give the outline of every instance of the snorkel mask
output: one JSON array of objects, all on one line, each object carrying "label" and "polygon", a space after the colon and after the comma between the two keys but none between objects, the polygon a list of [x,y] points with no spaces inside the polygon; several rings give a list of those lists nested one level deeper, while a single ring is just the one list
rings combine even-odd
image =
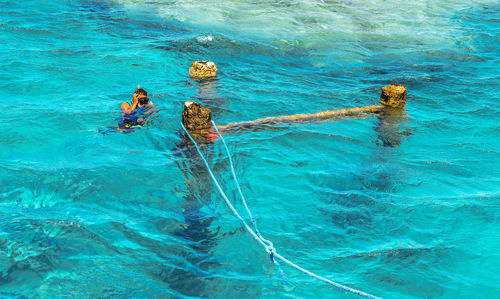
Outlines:
[{"label": "snorkel mask", "polygon": [[145,105],[149,102],[149,98],[147,97],[141,97],[143,98],[139,98],[138,101],[141,106]]}]

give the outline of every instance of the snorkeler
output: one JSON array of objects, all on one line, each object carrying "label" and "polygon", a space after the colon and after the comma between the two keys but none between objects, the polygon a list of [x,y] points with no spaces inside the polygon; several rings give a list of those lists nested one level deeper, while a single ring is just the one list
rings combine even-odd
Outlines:
[{"label": "snorkeler", "polygon": [[147,90],[142,89],[139,84],[136,90],[133,95],[132,104],[130,104],[127,102],[122,103],[121,108],[123,112],[119,125],[119,129],[126,129],[138,126],[144,125],[145,121],[150,117],[157,112],[156,108],[153,102],[149,99],[147,95]]}]

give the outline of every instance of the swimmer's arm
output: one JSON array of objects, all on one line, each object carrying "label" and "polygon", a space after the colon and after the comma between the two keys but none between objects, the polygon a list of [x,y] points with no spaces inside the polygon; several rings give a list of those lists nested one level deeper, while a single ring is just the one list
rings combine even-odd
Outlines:
[{"label": "swimmer's arm", "polygon": [[147,107],[150,108],[149,110],[145,112],[145,115],[147,115],[146,119],[150,117],[158,112],[158,108],[157,110],[156,107],[152,102],[151,105]]},{"label": "swimmer's arm", "polygon": [[152,104],[147,108],[151,108],[143,114],[146,116],[143,118],[141,118],[137,121],[139,122],[143,125],[146,121],[149,118],[153,115],[157,113],[160,110],[156,109],[156,108],[154,104]]},{"label": "swimmer's arm", "polygon": [[135,94],[133,95],[132,106],[130,106],[130,104],[126,102],[125,102],[121,105],[121,109],[122,109],[124,113],[129,114],[133,113],[136,108],[138,104],[138,102],[137,95]]}]

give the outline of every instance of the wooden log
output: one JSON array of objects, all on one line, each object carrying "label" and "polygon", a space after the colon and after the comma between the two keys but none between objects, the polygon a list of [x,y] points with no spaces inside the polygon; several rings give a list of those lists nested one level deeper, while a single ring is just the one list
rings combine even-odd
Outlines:
[{"label": "wooden log", "polygon": [[279,124],[294,123],[308,123],[320,121],[329,120],[348,118],[354,118],[365,117],[371,114],[376,114],[385,109],[385,105],[372,105],[370,106],[366,106],[353,108],[329,110],[307,114],[300,114],[263,118],[250,121],[245,121],[218,126],[221,130],[230,131],[244,129],[249,129],[253,127],[264,126],[270,126]]},{"label": "wooden log", "polygon": [[[329,120],[336,120],[346,118],[362,118],[371,115],[378,115],[383,112],[388,113],[392,110],[399,111],[405,107],[406,103],[406,88],[402,85],[396,84],[393,84],[383,87],[380,99],[381,104],[359,107],[342,109],[328,110],[315,113],[288,115],[262,118],[250,121],[237,122],[219,126],[221,131],[230,131],[248,129],[269,126],[286,123],[306,123]],[[182,120],[185,127],[191,132],[204,133],[208,132],[211,127],[211,113],[210,109],[206,108],[195,102],[194,101],[185,102]]]}]

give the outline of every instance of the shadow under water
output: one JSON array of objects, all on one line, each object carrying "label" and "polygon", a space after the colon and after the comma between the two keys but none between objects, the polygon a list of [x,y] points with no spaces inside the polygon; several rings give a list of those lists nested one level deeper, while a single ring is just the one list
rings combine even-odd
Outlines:
[{"label": "shadow under water", "polygon": [[377,133],[378,140],[378,144],[384,147],[397,147],[401,145],[405,136],[411,135],[411,132],[408,130],[402,130],[402,125],[406,120],[406,111],[398,109],[393,109],[385,108],[381,114],[377,116],[378,121],[374,129]]},{"label": "shadow under water", "polygon": [[[210,198],[212,193],[210,177],[194,145],[183,132],[179,133],[180,140],[171,151],[175,158],[175,162],[183,175],[186,190],[181,208],[184,221],[172,234],[181,239],[190,247],[194,254],[187,253],[184,257],[189,264],[196,265],[195,269],[187,269],[177,268],[169,269],[165,268],[160,274],[160,278],[167,283],[174,290],[181,294],[189,296],[207,296],[212,297],[216,294],[206,294],[207,290],[214,289],[207,286],[207,278],[211,277],[210,269],[218,264],[211,255],[210,250],[217,245],[217,236],[220,229],[211,227],[214,218],[201,210],[211,204]],[[202,151],[210,151],[210,144],[205,141],[203,137],[194,135]]]}]

